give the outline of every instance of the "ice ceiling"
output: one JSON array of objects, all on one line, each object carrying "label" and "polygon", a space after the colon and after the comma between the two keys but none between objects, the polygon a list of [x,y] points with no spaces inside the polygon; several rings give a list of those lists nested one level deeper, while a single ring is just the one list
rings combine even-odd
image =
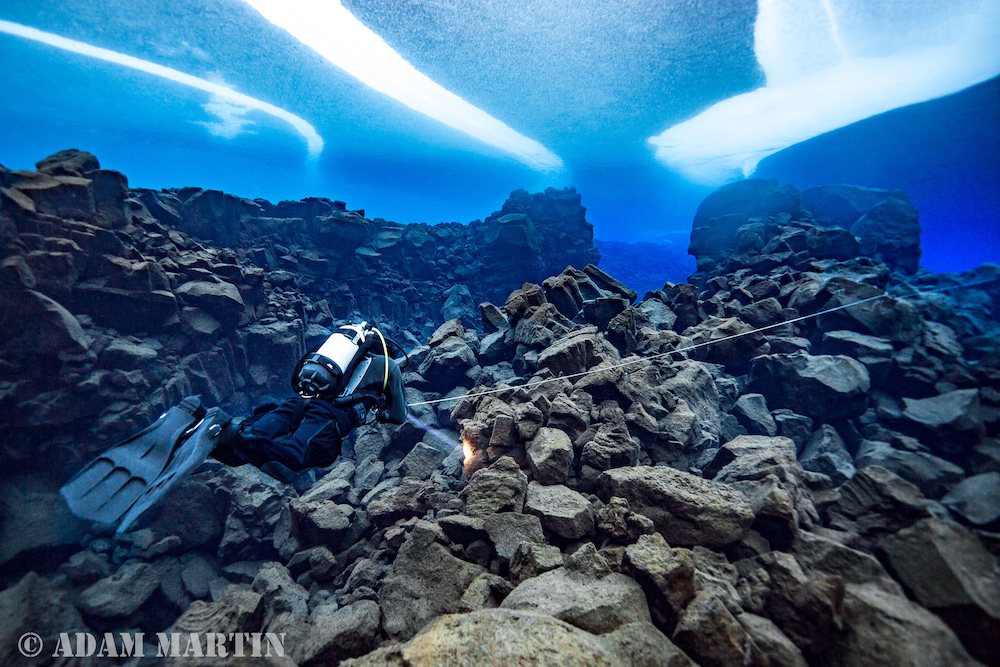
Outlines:
[{"label": "ice ceiling", "polygon": [[[197,91],[201,110],[185,122],[232,141],[254,142],[264,113],[300,140],[304,159],[315,159],[324,152],[418,153],[426,146],[441,161],[475,154],[500,164],[515,162],[537,173],[556,174],[608,165],[626,169],[658,167],[695,183],[715,185],[751,174],[762,158],[812,137],[893,109],[953,93],[1000,75],[1000,0],[379,0],[79,0],[7,0],[0,12],[0,40],[20,40],[38,47],[33,58],[75,57],[63,66],[86,71],[100,64],[137,72]],[[157,92],[158,103],[170,107],[170,92]],[[191,106],[178,103],[181,119]]]}]

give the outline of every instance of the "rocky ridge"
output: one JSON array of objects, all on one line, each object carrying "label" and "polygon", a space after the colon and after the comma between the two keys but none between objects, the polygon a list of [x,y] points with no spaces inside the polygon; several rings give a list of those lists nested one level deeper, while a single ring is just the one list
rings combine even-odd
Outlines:
[{"label": "rocky ridge", "polygon": [[3,467],[36,471],[57,461],[65,474],[95,453],[142,427],[184,396],[194,393],[237,414],[288,393],[288,373],[305,349],[323,342],[334,324],[356,317],[378,322],[389,335],[410,346],[426,339],[442,322],[460,316],[472,328],[478,325],[475,303],[501,299],[526,281],[536,282],[569,266],[598,262],[590,226],[576,190],[516,191],[496,213],[467,225],[457,223],[401,225],[348,210],[343,202],[319,198],[273,203],[196,188],[162,190],[130,189],[123,174],[101,168],[94,155],[69,149],[38,162],[37,171],[0,170],[0,231],[4,298],[0,302],[0,428],[10,436],[0,456]]},{"label": "rocky ridge", "polygon": [[[997,355],[998,283],[905,299],[892,298],[733,339],[726,337],[887,291],[897,295],[1000,275],[992,265],[963,276],[936,276],[857,243],[855,255],[830,258],[818,214],[767,209],[775,184],[727,185],[697,222],[692,244],[700,268],[696,284],[669,285],[639,296],[595,266],[567,270],[478,307],[481,330],[450,318],[412,352],[406,377],[411,412],[437,435],[412,423],[359,429],[353,448],[315,483],[280,484],[252,469],[207,465],[132,531],[113,539],[98,528],[55,516],[45,545],[26,540],[37,574],[23,565],[0,594],[0,608],[12,619],[0,646],[11,647],[27,628],[49,637],[65,628],[284,632],[287,656],[272,663],[382,665],[507,664],[669,665],[998,664],[1000,356]],[[695,242],[696,231],[740,221],[736,251]],[[45,502],[47,488],[11,483],[36,508]],[[36,559],[42,548],[54,556],[49,567]]]}]

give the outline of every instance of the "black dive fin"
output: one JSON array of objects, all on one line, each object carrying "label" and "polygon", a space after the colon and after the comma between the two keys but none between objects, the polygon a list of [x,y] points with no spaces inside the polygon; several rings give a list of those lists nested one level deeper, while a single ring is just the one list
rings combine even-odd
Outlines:
[{"label": "black dive fin", "polygon": [[232,419],[218,408],[210,408],[190,436],[174,448],[171,458],[157,477],[148,484],[123,517],[116,532],[123,533],[145,511],[154,505],[178,482],[204,462],[210,453],[217,445],[227,423]]},{"label": "black dive fin", "polygon": [[188,397],[160,417],[157,421],[130,438],[104,452],[87,465],[60,490],[73,514],[88,520],[112,525],[120,520],[155,479],[163,472],[177,444],[204,416],[205,411],[197,397]]}]

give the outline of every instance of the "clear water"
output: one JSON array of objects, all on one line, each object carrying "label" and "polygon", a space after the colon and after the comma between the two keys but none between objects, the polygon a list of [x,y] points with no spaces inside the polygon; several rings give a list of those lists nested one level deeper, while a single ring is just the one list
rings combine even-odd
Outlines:
[{"label": "clear water", "polygon": [[1000,4],[997,0],[728,0],[652,2],[641,0],[432,1],[326,0],[83,1],[6,0],[0,8],[0,164],[23,169],[50,153],[72,146],[89,151],[142,187],[202,186],[273,200],[325,195],[399,222],[467,221],[490,214],[516,188],[576,185],[601,241],[667,241],[688,230],[698,202],[717,185],[750,172],[807,187],[832,181],[905,190],[922,213],[925,266],[934,270],[960,270],[1000,258]]}]

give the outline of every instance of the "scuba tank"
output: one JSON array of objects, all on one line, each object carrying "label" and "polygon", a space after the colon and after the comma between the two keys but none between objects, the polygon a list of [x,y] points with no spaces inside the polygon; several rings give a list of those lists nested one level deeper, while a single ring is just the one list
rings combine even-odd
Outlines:
[{"label": "scuba tank", "polygon": [[400,347],[366,322],[341,326],[314,352],[308,353],[301,358],[292,373],[291,384],[296,393],[307,399],[322,398],[342,408],[361,404],[369,411],[374,410],[378,421],[402,424],[406,419],[406,405],[400,368],[393,358],[401,352]]}]

